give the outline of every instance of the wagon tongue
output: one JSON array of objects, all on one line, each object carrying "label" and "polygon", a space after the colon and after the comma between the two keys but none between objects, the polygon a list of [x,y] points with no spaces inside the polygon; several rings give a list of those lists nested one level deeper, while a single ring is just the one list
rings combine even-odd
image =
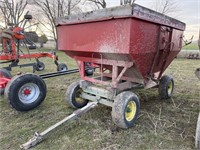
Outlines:
[{"label": "wagon tongue", "polygon": [[35,133],[32,139],[31,139],[27,142],[21,145],[20,144],[20,148],[26,150],[36,145],[41,142],[46,135],[51,131],[58,127],[64,123],[66,123],[68,121],[76,119],[81,116],[81,115],[85,113],[96,106],[97,106],[98,103],[96,102],[91,102],[89,103],[85,106],[80,109],[79,109],[75,111],[70,115],[65,118],[57,123],[53,125],[44,131],[40,133],[36,132]]}]

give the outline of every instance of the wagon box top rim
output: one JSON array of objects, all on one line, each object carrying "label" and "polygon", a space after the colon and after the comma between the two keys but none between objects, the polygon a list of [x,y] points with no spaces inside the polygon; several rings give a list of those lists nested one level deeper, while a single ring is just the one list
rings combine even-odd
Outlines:
[{"label": "wagon box top rim", "polygon": [[97,10],[84,13],[80,14],[70,15],[63,17],[57,18],[56,21],[56,26],[65,25],[78,24],[92,22],[103,21],[112,19],[123,18],[136,18],[154,23],[155,23],[168,26],[181,30],[185,30],[185,23],[170,17],[157,12],[139,5],[135,4],[133,5],[129,5],[119,6],[102,9]]}]

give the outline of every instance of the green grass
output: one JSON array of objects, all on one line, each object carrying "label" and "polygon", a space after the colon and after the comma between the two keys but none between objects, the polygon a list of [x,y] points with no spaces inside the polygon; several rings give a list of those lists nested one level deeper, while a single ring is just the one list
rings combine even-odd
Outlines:
[{"label": "green grass", "polygon": [[194,42],[196,43],[192,43],[188,45],[183,47],[182,49],[185,50],[199,50],[198,43]]},{"label": "green grass", "polygon": [[[124,150],[141,149],[194,149],[194,137],[197,118],[199,110],[199,84],[198,80],[194,75],[194,71],[199,65],[198,60],[176,59],[173,62],[166,71],[166,73],[173,75],[175,82],[175,89],[173,99],[168,101],[159,100],[157,89],[143,90],[135,90],[134,92],[139,96],[141,104],[141,111],[140,116],[135,126],[126,130],[120,129],[113,124],[111,116],[111,108],[101,105],[100,105],[86,114],[76,121],[73,121],[60,127],[49,135],[42,143],[33,148],[33,150],[57,150],[82,150],[105,149],[112,150],[120,149]],[[11,108],[5,98],[0,99],[0,107],[1,111],[0,116],[0,149],[5,149],[14,150],[19,149],[19,145],[24,143],[32,137],[35,130],[40,132],[72,113],[74,109],[68,107],[64,99],[64,95],[67,88],[71,83],[80,79],[79,73],[47,79],[45,80],[48,88],[47,96],[45,100],[38,108],[28,112],[18,112]],[[45,71],[37,73],[38,74],[55,71],[56,68],[52,60],[46,58],[41,59],[46,65]],[[67,63],[70,69],[76,68],[75,62],[64,54],[60,52],[58,54],[61,62]],[[31,72],[32,68],[14,68],[12,73],[15,74],[20,71],[27,72]]]}]

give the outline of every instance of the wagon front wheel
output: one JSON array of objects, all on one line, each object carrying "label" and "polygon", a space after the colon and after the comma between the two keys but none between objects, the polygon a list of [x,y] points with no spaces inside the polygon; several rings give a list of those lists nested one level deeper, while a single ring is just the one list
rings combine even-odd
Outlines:
[{"label": "wagon front wheel", "polygon": [[80,87],[79,82],[75,82],[71,84],[68,88],[65,95],[65,98],[68,105],[73,108],[81,108],[85,106],[86,104],[87,106],[88,100],[84,99],[81,97],[82,89]]},{"label": "wagon front wheel", "polygon": [[118,127],[123,128],[129,128],[133,126],[137,120],[138,116],[139,116],[140,108],[140,103],[138,97],[133,93],[129,91],[125,91],[127,92],[123,92],[118,95],[117,96],[114,100],[114,103],[112,109],[112,119],[113,121]]},{"label": "wagon front wheel", "polygon": [[46,96],[46,85],[44,81],[39,77],[37,75],[29,74],[21,74],[23,75],[18,75],[14,77],[10,80],[6,86],[5,91],[5,96],[8,100],[13,108],[14,108],[19,111],[27,111],[35,108],[41,104],[45,98]]},{"label": "wagon front wheel", "polygon": [[163,77],[162,75],[159,85],[158,90],[159,94],[162,99],[167,99],[172,97],[174,88],[174,82],[173,77],[168,75],[164,75]]}]

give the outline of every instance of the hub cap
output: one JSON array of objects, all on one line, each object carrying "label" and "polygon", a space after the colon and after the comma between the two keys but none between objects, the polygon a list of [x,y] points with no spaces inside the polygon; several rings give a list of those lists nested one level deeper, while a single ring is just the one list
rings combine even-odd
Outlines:
[{"label": "hub cap", "polygon": [[39,87],[34,83],[26,83],[28,84],[24,84],[20,89],[18,93],[19,100],[23,103],[29,104],[30,103],[35,102],[33,101],[37,100],[38,97],[40,93]]},{"label": "hub cap", "polygon": [[168,85],[168,93],[170,96],[173,90],[173,84],[172,79]]},{"label": "hub cap", "polygon": [[125,114],[125,117],[127,121],[132,121],[134,117],[136,114],[136,103],[134,101],[130,101],[127,106]]}]

